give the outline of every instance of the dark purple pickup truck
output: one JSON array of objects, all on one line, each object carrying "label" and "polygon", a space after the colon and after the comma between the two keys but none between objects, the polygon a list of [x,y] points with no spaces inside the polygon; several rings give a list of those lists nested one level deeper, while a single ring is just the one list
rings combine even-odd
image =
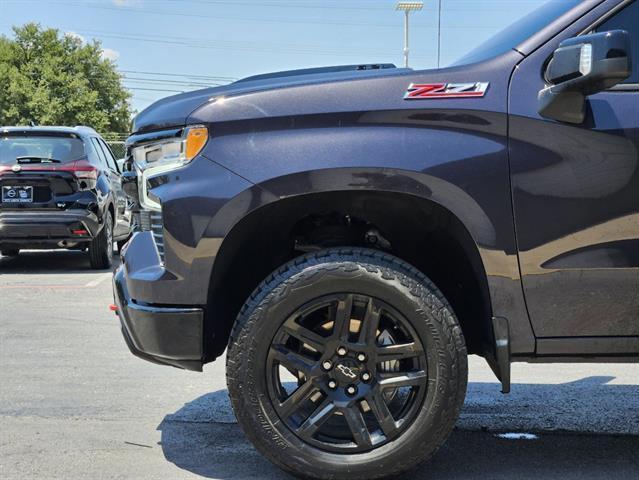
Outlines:
[{"label": "dark purple pickup truck", "polygon": [[456,420],[466,393],[468,353],[484,356],[507,392],[510,388],[510,362],[635,361],[639,359],[639,0],[553,0],[448,67],[436,70],[410,70],[382,64],[323,68],[261,75],[220,87],[174,96],[153,104],[136,118],[129,146],[124,188],[136,202],[140,228],[125,248],[123,264],[114,275],[116,303],[126,341],[134,354],[154,362],[197,371],[226,352],[229,393],[238,421],[256,448],[277,465],[298,476],[322,479],[372,479],[400,474],[427,460],[446,439]]}]

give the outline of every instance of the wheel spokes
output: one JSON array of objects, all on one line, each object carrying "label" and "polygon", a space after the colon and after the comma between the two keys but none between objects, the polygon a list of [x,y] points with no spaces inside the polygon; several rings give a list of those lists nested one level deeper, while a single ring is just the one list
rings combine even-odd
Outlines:
[{"label": "wheel spokes", "polygon": [[294,317],[285,322],[283,328],[285,333],[291,336],[301,342],[310,346],[315,350],[321,353],[325,350],[326,339],[320,335],[305,327],[296,322]]},{"label": "wheel spokes", "polygon": [[309,376],[315,365],[315,362],[311,359],[302,355],[299,353],[295,352],[284,345],[279,344],[271,347],[273,358],[290,371],[293,372],[300,372],[307,376]]},{"label": "wheel spokes", "polygon": [[[332,452],[364,452],[391,441],[399,436],[407,422],[416,415],[429,386],[425,349],[411,324],[384,301],[361,293],[341,292],[317,298],[316,306],[308,303],[286,318],[272,341],[268,356],[269,394],[279,418],[294,434],[307,443]],[[283,385],[289,376],[284,369],[295,377],[297,384]]]},{"label": "wheel spokes", "polygon": [[377,352],[377,358],[379,362],[383,362],[395,360],[400,360],[420,356],[423,352],[422,346],[415,342],[403,344],[395,344],[378,347]]},{"label": "wheel spokes", "polygon": [[368,448],[372,447],[372,440],[367,426],[360,410],[357,406],[354,406],[349,408],[344,408],[340,410],[342,413],[350,429],[356,444],[361,448]]},{"label": "wheel spokes", "polygon": [[279,405],[280,414],[285,418],[289,417],[297,411],[302,405],[306,401],[318,390],[311,381],[307,381],[301,385]]},{"label": "wheel spokes", "polygon": [[397,430],[397,424],[392,415],[386,403],[381,391],[375,391],[366,397],[366,400],[382,430],[385,436],[388,438],[392,437]]},{"label": "wheel spokes", "polygon": [[338,300],[335,315],[333,331],[333,336],[343,341],[347,342],[349,338],[353,304],[353,295],[349,294],[342,299]]},{"label": "wheel spokes", "polygon": [[378,328],[380,319],[380,310],[375,304],[374,300],[372,298],[367,302],[366,311],[361,325],[359,337],[360,342],[370,347],[376,346]]},{"label": "wheel spokes", "polygon": [[300,426],[296,431],[298,435],[308,438],[313,436],[319,429],[333,414],[336,410],[333,402],[326,398],[321,402],[313,412]]},{"label": "wheel spokes", "polygon": [[428,380],[428,376],[426,372],[422,370],[411,372],[403,372],[383,373],[379,374],[378,384],[383,388],[398,388],[410,386],[423,386],[427,384]]}]

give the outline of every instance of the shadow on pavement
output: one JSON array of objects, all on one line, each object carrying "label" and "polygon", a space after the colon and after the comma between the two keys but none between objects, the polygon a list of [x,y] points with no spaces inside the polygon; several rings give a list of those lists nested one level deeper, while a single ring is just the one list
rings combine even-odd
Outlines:
[{"label": "shadow on pavement", "polygon": [[[629,431],[636,434],[636,423],[630,426],[614,424],[630,417],[636,422],[639,411],[639,385],[609,385],[610,377],[589,377],[579,381],[557,385],[535,384],[516,384],[509,400],[497,393],[498,385],[490,383],[471,383],[464,411],[453,434],[431,461],[403,478],[412,479],[558,479],[591,479],[614,478],[618,480],[639,478],[639,435],[607,435],[565,432],[579,429],[578,419],[590,415],[589,403],[595,398],[595,409],[607,399],[612,414],[621,404],[624,411],[621,415],[602,415],[610,424],[601,431]],[[176,412],[166,416],[158,428],[161,432],[161,444],[165,458],[180,468],[207,478],[225,479],[238,478],[290,478],[268,462],[247,441],[234,418],[225,389],[196,398]],[[537,432],[538,438],[531,440],[498,438],[497,431]],[[567,407],[552,408],[553,397],[558,402],[562,396],[567,397],[570,410],[568,420],[561,422]],[[519,419],[522,408],[542,418],[541,424],[530,418]],[[554,416],[555,421],[552,427],[537,429],[534,425],[542,425]],[[522,423],[529,429],[521,431]]]},{"label": "shadow on pavement", "polygon": [[[0,256],[0,273],[5,274],[23,274],[27,273],[40,274],[83,273],[87,273],[103,271],[108,271],[111,269],[99,270],[94,270],[90,267],[88,253],[79,251],[69,250],[27,250],[22,252],[16,257],[8,257]],[[119,265],[119,256],[116,252],[114,255],[114,264],[112,269]]]}]

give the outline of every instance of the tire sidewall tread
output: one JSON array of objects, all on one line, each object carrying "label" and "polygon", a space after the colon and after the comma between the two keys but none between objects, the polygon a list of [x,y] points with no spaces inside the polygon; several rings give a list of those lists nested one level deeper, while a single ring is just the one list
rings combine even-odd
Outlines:
[{"label": "tire sidewall tread", "polygon": [[106,232],[106,222],[110,220],[112,232],[114,225],[111,213],[109,212],[105,217],[105,222],[102,228],[98,234],[89,244],[88,251],[91,268],[96,269],[104,269],[111,268],[112,264],[112,255],[110,258],[107,253],[107,248],[113,249],[113,244],[109,245]]},{"label": "tire sidewall tread", "polygon": [[[260,452],[283,469],[295,475],[308,478],[335,479],[347,477],[351,480],[384,478],[406,472],[431,457],[448,436],[454,425],[464,400],[467,382],[467,353],[461,329],[451,307],[437,287],[421,272],[398,258],[380,251],[361,248],[334,248],[297,257],[272,273],[256,288],[242,308],[231,332],[227,357],[227,380],[231,401],[238,421],[247,436]],[[292,290],[301,283],[305,285],[327,276],[339,277],[360,274],[369,282],[379,281],[381,288],[390,286],[406,295],[406,303],[418,303],[424,307],[414,312],[426,320],[425,325],[413,327],[428,330],[427,338],[421,340],[435,345],[434,352],[427,352],[436,356],[437,382],[429,387],[428,396],[414,423],[421,423],[416,427],[410,424],[400,437],[372,451],[360,454],[335,454],[321,451],[302,442],[280,421],[265,392],[264,365],[258,362],[263,349],[268,349],[271,340],[255,333],[268,328],[278,328],[262,324],[272,307],[286,301]],[[434,360],[429,356],[428,364]]]}]

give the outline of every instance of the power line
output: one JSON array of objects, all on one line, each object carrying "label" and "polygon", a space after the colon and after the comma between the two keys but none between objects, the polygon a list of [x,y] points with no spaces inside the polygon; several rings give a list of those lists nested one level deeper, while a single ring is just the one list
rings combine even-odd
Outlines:
[{"label": "power line", "polygon": [[239,21],[258,22],[304,24],[347,26],[380,27],[397,28],[397,24],[362,23],[348,22],[339,22],[321,21],[306,19],[275,19],[228,16],[210,15],[202,13],[193,14],[189,13],[172,11],[161,11],[146,9],[123,7],[113,7],[104,5],[77,3],[79,4],[70,4],[68,2],[61,2],[57,4],[75,7],[81,7],[106,10],[112,10],[121,12],[141,14],[162,15],[176,17],[206,18],[213,19]]},{"label": "power line", "polygon": [[231,48],[237,51],[258,52],[266,52],[273,53],[279,51],[286,51],[286,53],[307,55],[309,54],[335,56],[352,56],[356,54],[360,55],[364,54],[369,55],[390,56],[396,53],[392,51],[383,52],[378,50],[352,50],[348,52],[338,51],[321,50],[316,45],[301,45],[297,48],[286,48],[286,44],[281,43],[255,42],[243,42],[220,40],[201,40],[196,38],[188,37],[148,35],[137,34],[135,35],[96,30],[73,29],[75,32],[98,37],[127,40],[133,40],[152,43],[181,46],[191,48],[222,50],[226,50]]},{"label": "power line", "polygon": [[151,83],[168,84],[182,85],[191,86],[205,86],[203,87],[212,86],[217,86],[222,85],[222,83],[210,82],[207,83],[203,82],[194,82],[173,80],[155,79],[151,78],[133,77],[124,76],[122,80],[133,82]]},{"label": "power line", "polygon": [[[320,3],[315,3],[296,1],[285,2],[279,1],[273,2],[236,0],[145,0],[145,4],[153,4],[158,5],[175,3],[184,4],[189,3],[203,5],[222,5],[246,7],[258,7],[294,9],[343,10],[388,11],[392,7],[394,2],[389,1],[387,5],[372,5],[371,0],[364,0],[360,6],[351,6],[345,5],[346,2],[339,0],[332,2],[325,0]],[[485,11],[487,6],[513,7],[513,9],[517,9],[524,5],[542,5],[541,0],[483,0],[479,6],[477,0],[447,0],[448,4],[458,5],[467,9]],[[80,6],[94,6],[99,4],[95,1],[89,2],[82,0],[64,0],[69,4]],[[116,10],[128,11],[137,9],[127,5],[111,7]],[[3,0],[7,3],[14,3],[38,2],[42,0]]]},{"label": "power line", "polygon": [[[382,7],[369,5],[360,7],[345,7],[341,2],[336,6],[324,4],[311,5],[299,2],[283,3],[268,3],[222,0],[199,1],[195,0],[165,0],[160,2],[154,2],[156,6],[161,4],[177,2],[181,4],[190,3],[213,6],[217,5],[262,7],[296,9],[352,10],[373,11],[387,11],[393,4]],[[125,12],[144,13],[167,15],[241,20],[291,23],[314,23],[327,24],[327,22],[310,22],[306,20],[292,19],[288,21],[280,19],[253,19],[242,17],[224,17],[201,14],[190,14],[182,12],[152,10],[144,8],[136,8],[129,6],[108,6],[95,3],[89,3],[81,1],[66,0],[57,3],[77,7],[95,8]],[[514,10],[526,5],[533,6],[542,5],[541,0],[484,0],[480,2],[473,0],[453,2],[448,1],[454,5],[462,8],[446,8],[442,11],[480,11],[485,12],[490,5],[502,9],[510,7]],[[382,24],[344,23],[331,23],[337,25],[355,25],[389,27],[397,27],[393,24]],[[14,3],[23,4],[28,1],[37,2],[42,0],[2,0],[6,3]]]},{"label": "power line", "polygon": [[[161,11],[146,9],[126,7],[115,7],[103,5],[79,3],[77,4],[70,4],[66,0],[57,4],[73,7],[81,7],[116,11],[129,13],[186,17],[195,18],[204,18],[222,20],[228,20],[240,22],[276,23],[293,24],[297,25],[301,24],[305,24],[325,26],[344,26],[349,27],[358,26],[370,28],[398,28],[398,24],[394,23],[338,22],[333,21],[305,19],[259,18],[254,18],[243,16],[231,16],[209,15],[201,13],[193,14],[183,12],[169,11]],[[450,25],[442,28],[447,29],[481,30],[484,29],[495,29],[503,27],[503,25],[470,25],[464,26]],[[423,29],[437,29],[437,25],[431,25],[415,22],[414,26]],[[454,11],[462,11],[466,12],[474,10],[478,10],[485,11],[485,8],[477,9],[463,8],[461,9],[444,9],[443,12]],[[9,2],[13,0],[2,0],[5,2]],[[20,4],[25,0],[20,0]]]},{"label": "power line", "polygon": [[[309,9],[352,10],[369,10],[376,11],[387,10],[387,6],[371,6],[369,2],[366,6],[345,6],[343,1],[334,2],[332,4],[327,1],[320,3],[298,2],[300,1],[288,2],[271,2],[267,3],[262,1],[256,2],[244,1],[240,0],[236,1],[222,0],[162,0],[160,1],[146,0],[146,4],[153,3],[157,5],[169,3],[181,3],[179,4],[189,3],[203,5],[221,5],[247,7],[258,7],[281,8],[290,9],[294,8],[305,9]],[[95,5],[95,2],[65,0],[69,3],[79,5]],[[113,8],[120,10],[131,10],[131,7],[125,5]],[[13,0],[14,3],[23,3],[26,1],[41,1],[39,0]],[[12,0],[5,0],[11,3]]]},{"label": "power line", "polygon": [[120,72],[125,74],[129,73],[133,74],[150,75],[164,76],[175,77],[180,77],[198,79],[220,80],[221,81],[227,80],[228,81],[234,81],[238,79],[235,77],[213,76],[204,75],[190,74],[182,74],[159,72],[142,71],[132,70],[119,70]]},{"label": "power line", "polygon": [[[319,3],[314,3],[296,1],[292,2],[271,2],[267,3],[262,1],[256,2],[237,0],[230,1],[228,0],[190,0],[187,2],[202,5],[222,5],[246,7],[258,7],[281,8],[289,9],[293,8],[304,9],[320,9],[343,10],[387,10],[387,6],[370,6],[370,2],[368,6],[345,6],[343,1],[331,4],[327,2]],[[158,4],[167,3],[187,3],[183,0],[165,0],[163,1],[149,2]]]},{"label": "power line", "polygon": [[127,87],[128,90],[136,90],[147,91],[168,92],[181,93],[185,93],[185,91],[183,90],[177,90],[165,89],[153,88],[133,87]]},{"label": "power line", "polygon": [[135,95],[135,98],[136,100],[145,102],[152,103],[158,100],[157,98],[152,98],[139,95]]}]

